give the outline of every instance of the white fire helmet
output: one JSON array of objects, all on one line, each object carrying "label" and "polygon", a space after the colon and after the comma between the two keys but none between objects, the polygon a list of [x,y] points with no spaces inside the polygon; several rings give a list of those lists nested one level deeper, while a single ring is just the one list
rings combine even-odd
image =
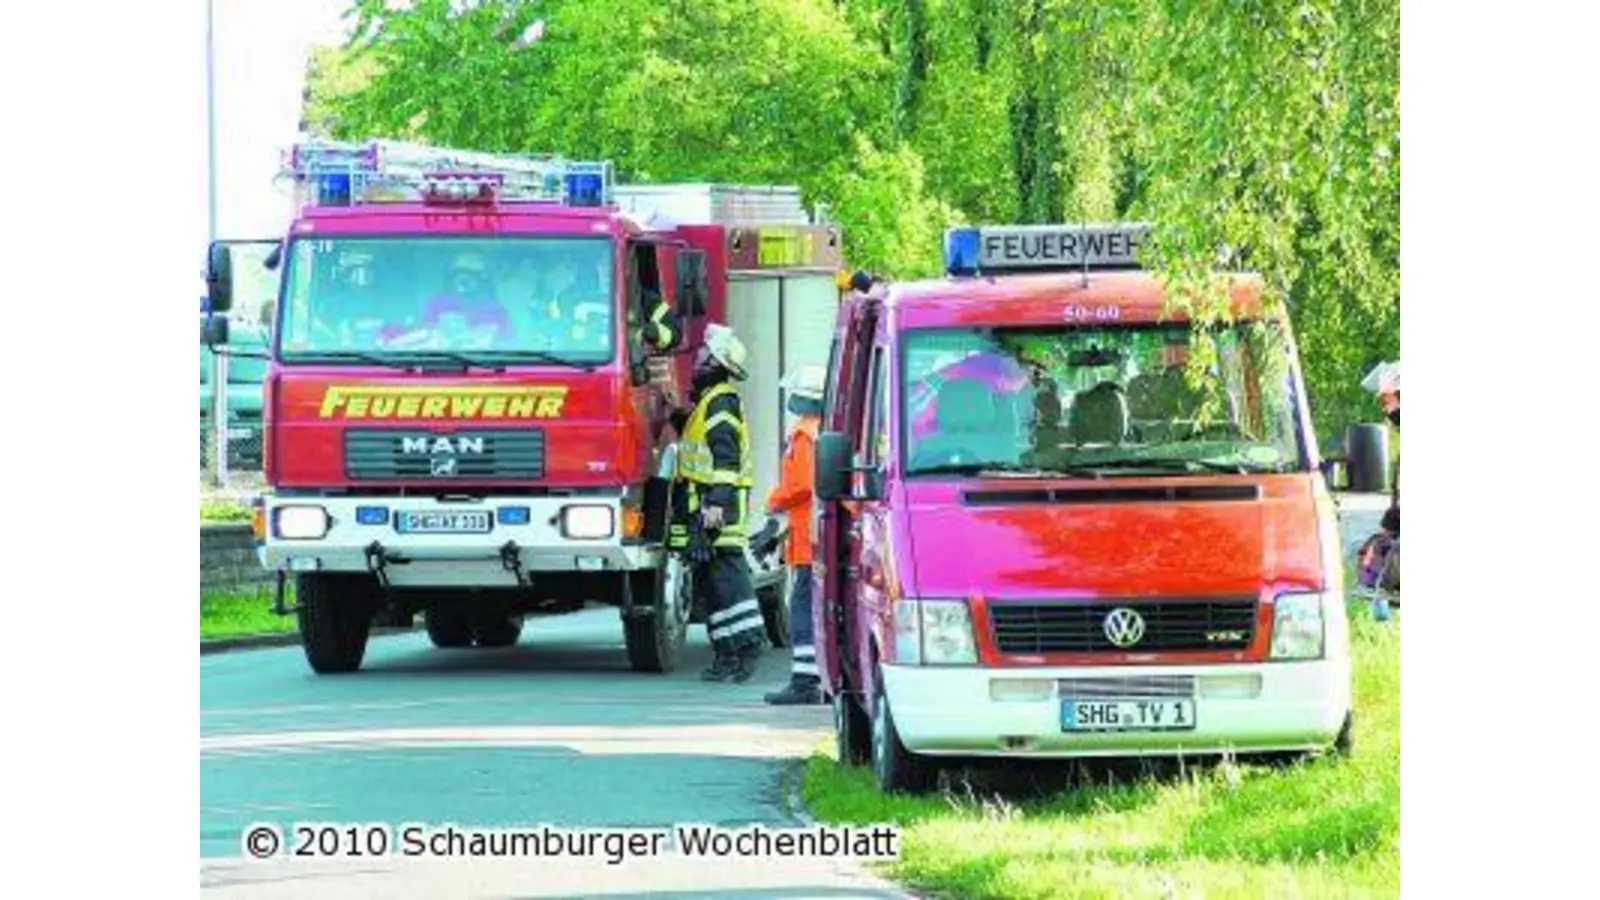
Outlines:
[{"label": "white fire helmet", "polygon": [[705,345],[710,355],[738,380],[744,380],[749,376],[745,366],[748,351],[730,327],[716,323],[706,325],[705,334]]},{"label": "white fire helmet", "polygon": [[805,365],[792,370],[782,382],[781,387],[792,395],[820,401],[824,394],[826,375],[824,368],[816,365]]},{"label": "white fire helmet", "polygon": [[1363,389],[1375,394],[1399,393],[1400,389],[1400,361],[1391,362],[1381,362],[1371,370],[1361,383]]}]

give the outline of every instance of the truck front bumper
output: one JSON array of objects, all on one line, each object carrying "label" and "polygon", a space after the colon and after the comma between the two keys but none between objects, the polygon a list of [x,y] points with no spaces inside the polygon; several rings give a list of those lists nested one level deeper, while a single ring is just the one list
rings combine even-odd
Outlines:
[{"label": "truck front bumper", "polygon": [[[931,755],[1030,757],[1095,757],[1208,755],[1226,752],[1300,751],[1333,744],[1351,708],[1351,665],[1347,659],[1228,665],[1146,667],[1052,667],[1004,669],[883,666],[884,687],[897,731],[908,751]],[[1062,705],[1074,697],[1109,688],[1123,697],[1186,695],[1192,702],[1192,721],[1182,730],[1068,731]],[[1141,691],[1141,681],[1160,688]]]},{"label": "truck front bumper", "polygon": [[[515,587],[543,573],[614,572],[655,568],[661,560],[660,548],[622,538],[623,511],[619,497],[493,497],[444,503],[432,497],[268,497],[262,498],[257,555],[268,570],[351,572],[378,571],[394,587]],[[402,525],[418,514],[449,517],[472,513],[480,528],[460,533],[419,533]]]}]

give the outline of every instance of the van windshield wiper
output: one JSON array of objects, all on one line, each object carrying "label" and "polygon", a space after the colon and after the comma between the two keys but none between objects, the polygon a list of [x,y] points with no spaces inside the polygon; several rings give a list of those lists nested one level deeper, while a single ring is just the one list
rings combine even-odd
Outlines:
[{"label": "van windshield wiper", "polygon": [[948,463],[920,467],[907,472],[910,476],[941,474],[970,475],[977,476],[982,475],[1047,476],[1051,471],[1031,466],[1005,462],[992,462],[960,463]]},{"label": "van windshield wiper", "polygon": [[1252,466],[1243,462],[1205,459],[1146,458],[1120,458],[1080,464],[1084,468],[1108,470],[1122,469],[1137,470],[1170,470],[1180,472],[1216,472],[1232,474],[1255,474],[1283,471],[1283,466],[1279,464],[1268,466]]}]

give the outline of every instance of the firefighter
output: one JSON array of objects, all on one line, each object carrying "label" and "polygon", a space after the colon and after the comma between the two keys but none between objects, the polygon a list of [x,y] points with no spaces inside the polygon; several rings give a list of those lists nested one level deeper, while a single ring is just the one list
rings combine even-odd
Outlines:
[{"label": "firefighter", "polygon": [[664,353],[677,347],[681,340],[682,332],[680,320],[673,308],[665,302],[659,293],[653,290],[647,289],[644,293],[644,305],[648,311],[648,320],[641,329],[644,340],[655,351]]},{"label": "firefighter", "polygon": [[677,452],[677,476],[672,499],[674,518],[669,530],[669,548],[680,554],[692,569],[694,586],[704,593],[708,608],[707,630],[714,650],[714,664],[702,674],[703,680],[745,682],[752,676],[762,649],[764,623],[745,554],[748,543],[746,512],[753,471],[749,432],[733,381],[746,379],[745,348],[729,327],[713,323],[706,327],[704,344],[698,349],[693,373],[693,408],[682,421]]},{"label": "firefighter", "polygon": [[[769,516],[786,515],[788,530],[784,556],[790,571],[790,630],[792,657],[790,681],[782,690],[765,695],[766,703],[777,705],[808,705],[822,702],[812,631],[813,580],[812,575],[813,545],[811,533],[815,448],[822,409],[825,372],[820,366],[804,366],[791,373],[783,385],[788,391],[787,409],[798,418],[784,453],[780,482],[770,493],[766,503]],[[771,518],[751,546],[757,556],[767,556],[777,548],[778,518]]]}]

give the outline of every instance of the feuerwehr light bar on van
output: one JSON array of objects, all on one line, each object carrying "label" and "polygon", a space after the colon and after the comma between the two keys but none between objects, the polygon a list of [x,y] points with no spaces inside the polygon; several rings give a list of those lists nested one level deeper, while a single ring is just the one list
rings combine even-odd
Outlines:
[{"label": "feuerwehr light bar on van", "polygon": [[1140,268],[1138,252],[1150,235],[1151,227],[1147,222],[1073,225],[1012,225],[951,228],[946,232],[945,263],[949,275],[1032,271],[1125,270]]}]

